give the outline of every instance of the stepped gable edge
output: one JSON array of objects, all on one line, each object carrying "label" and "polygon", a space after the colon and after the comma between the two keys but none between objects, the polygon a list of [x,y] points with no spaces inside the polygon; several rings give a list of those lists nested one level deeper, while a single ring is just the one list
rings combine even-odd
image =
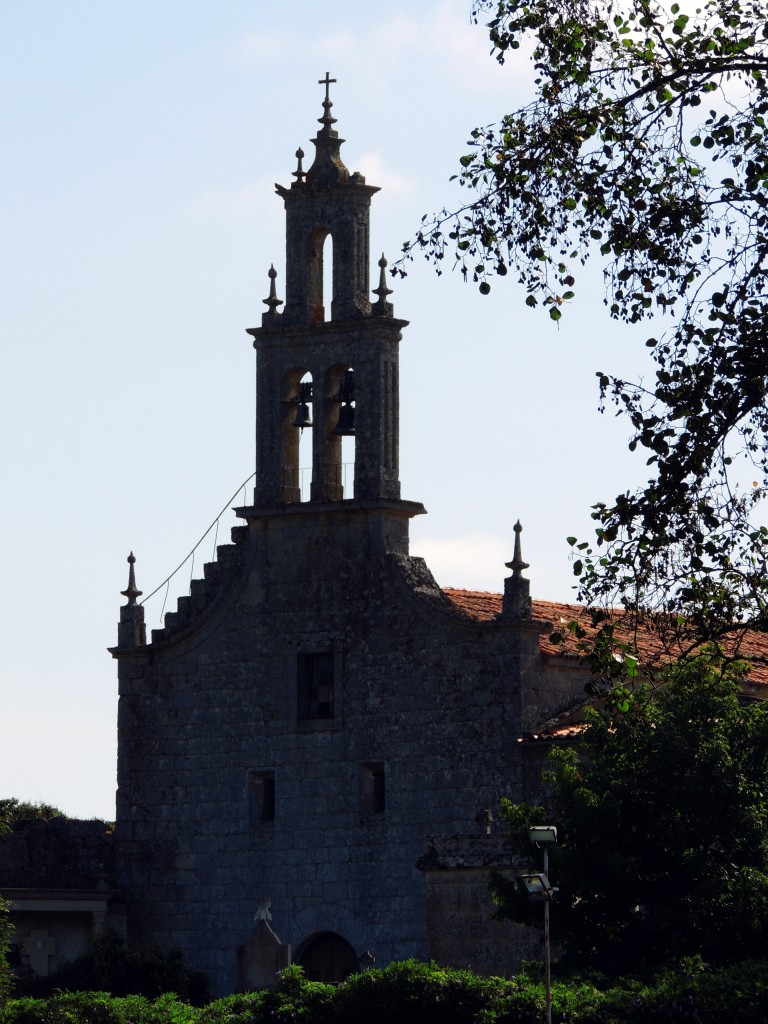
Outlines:
[{"label": "stepped gable edge", "polygon": [[244,560],[244,554],[248,538],[248,527],[239,525],[231,529],[232,543],[216,546],[216,560],[204,564],[204,577],[192,579],[190,585],[190,594],[178,597],[176,611],[165,612],[163,627],[151,630],[151,644],[166,643],[179,637],[189,629],[200,624],[201,617],[216,610],[232,582],[239,577]]}]

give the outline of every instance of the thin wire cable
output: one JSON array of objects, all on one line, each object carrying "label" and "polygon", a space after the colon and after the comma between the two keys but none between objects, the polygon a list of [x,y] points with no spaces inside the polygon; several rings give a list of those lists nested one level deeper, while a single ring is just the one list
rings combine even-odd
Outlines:
[{"label": "thin wire cable", "polygon": [[163,622],[163,617],[164,611],[167,601],[169,594],[170,580],[170,576],[167,581],[166,592],[164,598],[161,612],[160,617],[160,622]]},{"label": "thin wire cable", "polygon": [[153,597],[161,588],[167,584],[169,585],[171,580],[182,568],[191,556],[194,564],[194,553],[210,532],[214,527],[218,527],[218,523],[221,517],[227,510],[240,492],[256,474],[254,471],[239,487],[225,504],[220,512],[206,530],[190,552],[170,575],[143,600],[139,603],[143,605]]}]

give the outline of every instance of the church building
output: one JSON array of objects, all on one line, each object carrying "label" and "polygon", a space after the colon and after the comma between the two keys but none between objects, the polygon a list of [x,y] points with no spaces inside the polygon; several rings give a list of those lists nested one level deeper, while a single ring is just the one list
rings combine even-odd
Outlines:
[{"label": "church building", "polygon": [[[575,742],[588,674],[572,644],[554,646],[549,625],[579,617],[579,607],[530,600],[518,522],[503,596],[439,588],[423,559],[409,555],[409,521],[426,510],[399,490],[398,350],[408,322],[395,316],[383,256],[370,290],[369,217],[376,188],[342,162],[326,73],[323,108],[312,164],[304,171],[301,149],[290,187],[275,186],[287,212],[284,299],[273,266],[261,325],[249,330],[256,352],[256,479],[252,503],[235,510],[242,523],[148,640],[132,554],[115,648],[119,679],[117,819],[114,834],[103,822],[29,821],[16,823],[11,841],[0,844],[0,892],[11,900],[17,962],[23,970],[46,975],[113,925],[133,943],[158,943],[183,950],[188,966],[209,976],[213,996],[269,985],[288,962],[299,962],[312,980],[337,981],[364,967],[410,957],[510,976],[522,958],[539,956],[540,934],[493,918],[488,883],[489,870],[514,871],[502,828],[492,820],[500,798],[540,800],[540,771],[553,744]],[[745,683],[745,696],[767,699],[768,670],[756,663]],[[765,637],[745,637],[741,654],[765,654]],[[299,465],[300,439],[311,437],[311,472]],[[354,472],[346,476],[346,448],[354,446]],[[652,637],[635,639],[655,659]]]},{"label": "church building", "polygon": [[[503,597],[490,611],[462,592],[441,591],[423,560],[409,555],[409,520],[426,511],[418,501],[402,497],[399,478],[398,360],[407,321],[395,315],[382,258],[370,289],[369,217],[376,188],[342,161],[327,77],[312,165],[303,170],[301,149],[290,186],[276,186],[287,212],[284,299],[273,267],[261,325],[249,330],[256,352],[256,479],[252,504],[235,509],[242,523],[148,642],[132,559],[114,654],[119,672],[118,775],[114,911],[121,906],[129,938],[182,948],[191,967],[208,973],[215,995],[249,986],[262,968],[254,937],[267,931],[276,970],[290,958],[303,964],[310,977],[335,981],[374,958],[378,964],[412,956],[485,970],[510,971],[520,953],[509,925],[494,924],[486,888],[488,867],[503,865],[503,835],[492,830],[492,812],[502,795],[521,800],[526,792],[525,734],[583,696],[584,670],[545,653],[546,624],[532,613],[518,526]],[[299,441],[304,430],[312,432],[311,482],[306,495],[300,482]],[[342,479],[343,438],[354,438],[354,479]],[[323,306],[324,276],[332,279],[330,308]]]}]

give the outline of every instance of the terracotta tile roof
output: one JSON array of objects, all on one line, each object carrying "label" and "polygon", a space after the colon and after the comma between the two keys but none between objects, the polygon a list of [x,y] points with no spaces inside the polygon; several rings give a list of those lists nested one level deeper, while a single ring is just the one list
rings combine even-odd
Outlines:
[{"label": "terracotta tile roof", "polygon": [[[768,635],[754,630],[743,630],[731,642],[731,650],[752,663],[745,688],[757,695],[768,697]],[[502,594],[445,588],[444,593],[457,610],[472,619],[481,621],[494,620],[501,610]],[[620,626],[616,634],[637,649],[641,661],[649,665],[658,664],[675,655],[675,648],[671,637],[666,640],[646,624],[640,623],[635,637],[628,628],[623,635]],[[532,600],[532,618],[552,623],[553,629],[565,627],[568,622],[577,620],[588,636],[597,632],[583,606],[549,601]],[[542,654],[549,657],[577,658],[576,639],[567,632],[562,643],[554,644],[549,638],[551,632],[546,630],[541,635],[540,646]]]},{"label": "terracotta tile roof", "polygon": [[443,592],[456,607],[472,618],[478,620],[493,620],[501,610],[502,600],[502,595],[497,593],[481,592],[449,588],[443,588]]}]

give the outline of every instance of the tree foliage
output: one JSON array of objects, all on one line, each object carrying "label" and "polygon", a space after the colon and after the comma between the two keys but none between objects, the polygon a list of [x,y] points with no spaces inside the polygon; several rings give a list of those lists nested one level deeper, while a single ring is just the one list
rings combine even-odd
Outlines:
[{"label": "tree foliage", "polygon": [[28,819],[39,819],[48,820],[55,817],[66,817],[65,813],[56,807],[42,802],[21,801],[16,798],[1,798],[0,803],[0,820],[7,822]]},{"label": "tree foliage", "polygon": [[[708,652],[668,669],[663,687],[614,688],[601,709],[589,712],[580,751],[560,749],[552,753],[552,767],[547,776],[554,797],[550,814],[559,832],[550,875],[561,890],[551,915],[553,936],[580,967],[591,964],[602,969],[629,970],[697,955],[714,964],[751,957],[768,957],[768,704],[745,704],[740,697],[740,672],[734,667],[725,668]],[[516,849],[530,853],[528,825],[546,823],[542,808],[505,803],[503,811]],[[517,920],[530,918],[532,906],[513,883],[496,878],[495,893],[503,914]]]},{"label": "tree foliage", "polygon": [[[497,124],[474,129],[457,178],[471,194],[465,206],[424,219],[417,238],[405,246],[405,259],[421,248],[441,267],[448,256],[487,293],[494,275],[516,274],[529,306],[541,306],[558,321],[575,295],[580,268],[592,257],[604,267],[606,307],[611,318],[633,323],[664,314],[665,332],[646,341],[656,362],[652,380],[629,382],[599,371],[600,399],[613,401],[632,423],[631,449],[644,449],[651,472],[647,485],[595,506],[596,544],[581,544],[576,566],[582,600],[607,603],[622,596],[628,605],[693,614],[700,636],[715,636],[738,620],[768,624],[768,532],[755,513],[768,483],[768,332],[768,6],[764,0],[704,0],[699,7],[639,0],[473,0],[473,18],[493,15],[488,26],[494,55],[501,64],[529,52],[535,68],[535,98]],[[742,466],[741,489],[733,475]]]},{"label": "tree foliage", "polygon": [[[10,920],[10,907],[7,901],[0,895],[0,1002],[10,992],[12,984],[8,959],[8,952],[13,930]],[[0,843],[9,834],[10,828],[0,815]]]}]

